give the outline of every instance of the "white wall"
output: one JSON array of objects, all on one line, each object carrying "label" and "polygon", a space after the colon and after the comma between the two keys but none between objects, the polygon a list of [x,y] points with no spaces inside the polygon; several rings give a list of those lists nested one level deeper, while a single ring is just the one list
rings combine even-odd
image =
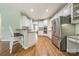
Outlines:
[{"label": "white wall", "polygon": [[43,21],[39,21],[38,23],[38,27],[44,27],[44,25]]},{"label": "white wall", "polygon": [[11,26],[14,33],[15,31],[16,33],[16,29],[20,28],[20,20],[21,16],[19,11],[17,10],[12,9],[4,7],[5,8],[0,8],[1,17],[2,19],[1,24],[2,22],[1,27],[2,31],[1,29],[2,34],[1,32],[2,37],[9,38],[7,37],[11,35],[9,28],[9,26]]}]

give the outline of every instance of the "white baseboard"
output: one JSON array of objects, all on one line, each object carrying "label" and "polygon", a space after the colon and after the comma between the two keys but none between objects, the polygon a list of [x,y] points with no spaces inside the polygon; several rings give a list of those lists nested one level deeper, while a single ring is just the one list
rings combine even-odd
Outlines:
[{"label": "white baseboard", "polygon": [[27,47],[23,46],[24,49],[27,49],[33,46],[34,45],[36,45],[34,44],[32,45],[31,45]]}]

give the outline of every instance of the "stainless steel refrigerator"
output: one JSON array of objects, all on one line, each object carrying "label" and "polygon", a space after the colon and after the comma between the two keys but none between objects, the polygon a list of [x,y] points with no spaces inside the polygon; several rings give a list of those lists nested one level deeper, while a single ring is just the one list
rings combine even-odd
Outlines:
[{"label": "stainless steel refrigerator", "polygon": [[66,37],[69,36],[76,34],[75,33],[75,25],[73,24],[71,24],[71,15],[67,15],[69,16],[60,16],[60,17],[53,20],[52,23],[52,38],[53,36],[52,41],[56,46],[57,47],[61,50],[65,50],[66,51],[67,40]]}]

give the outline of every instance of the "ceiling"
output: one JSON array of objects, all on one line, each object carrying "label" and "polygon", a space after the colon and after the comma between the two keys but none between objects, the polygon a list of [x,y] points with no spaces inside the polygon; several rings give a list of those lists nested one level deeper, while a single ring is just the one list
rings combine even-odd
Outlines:
[{"label": "ceiling", "polygon": [[52,16],[58,11],[66,5],[66,3],[2,3],[1,5],[0,3],[1,6],[9,8],[13,8],[19,10],[19,11],[24,13],[29,17],[35,20],[44,19],[48,18]]}]

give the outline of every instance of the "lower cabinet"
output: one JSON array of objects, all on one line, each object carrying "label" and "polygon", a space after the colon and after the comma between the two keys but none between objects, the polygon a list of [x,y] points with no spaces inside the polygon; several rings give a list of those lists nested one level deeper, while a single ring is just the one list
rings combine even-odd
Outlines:
[{"label": "lower cabinet", "polygon": [[67,52],[74,53],[79,52],[79,41],[75,39],[68,37],[67,40]]}]

